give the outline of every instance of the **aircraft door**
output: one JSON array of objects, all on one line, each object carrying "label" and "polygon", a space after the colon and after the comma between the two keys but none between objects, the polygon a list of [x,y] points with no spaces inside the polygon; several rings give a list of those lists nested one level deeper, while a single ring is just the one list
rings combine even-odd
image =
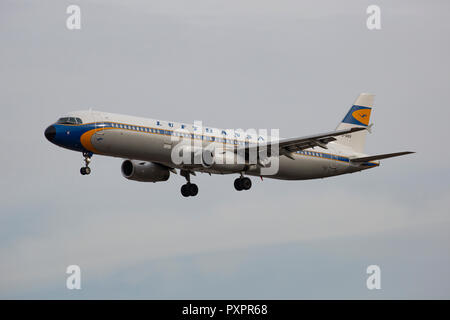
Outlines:
[{"label": "aircraft door", "polygon": [[169,128],[167,128],[164,130],[163,141],[163,145],[164,149],[172,149],[172,148],[177,142],[181,141],[177,134],[177,130],[173,128],[173,124],[169,123]]},{"label": "aircraft door", "polygon": [[335,173],[337,170],[337,160],[336,162],[337,156],[333,155],[332,155],[330,160],[329,161],[329,172],[331,173]]},{"label": "aircraft door", "polygon": [[95,133],[93,134],[91,138],[91,142],[96,149],[98,150],[103,147],[104,141],[104,131],[102,130],[96,130],[98,129],[104,128],[104,125],[102,117],[98,112],[92,112],[93,119],[95,124],[95,129],[96,129]]},{"label": "aircraft door", "polygon": [[[104,118],[103,120],[102,115],[96,112],[94,113],[93,113],[95,124],[95,129],[105,128],[104,127],[104,122],[103,124]],[[96,135],[104,135],[104,134],[103,130],[98,130],[96,133]]]}]

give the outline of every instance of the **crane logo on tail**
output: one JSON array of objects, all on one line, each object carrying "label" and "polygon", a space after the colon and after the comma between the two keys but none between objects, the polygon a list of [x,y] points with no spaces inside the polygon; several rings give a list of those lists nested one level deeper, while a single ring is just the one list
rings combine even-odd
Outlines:
[{"label": "crane logo on tail", "polygon": [[369,124],[371,109],[369,108],[362,108],[355,110],[352,114],[353,118],[355,119],[362,124],[366,126]]}]

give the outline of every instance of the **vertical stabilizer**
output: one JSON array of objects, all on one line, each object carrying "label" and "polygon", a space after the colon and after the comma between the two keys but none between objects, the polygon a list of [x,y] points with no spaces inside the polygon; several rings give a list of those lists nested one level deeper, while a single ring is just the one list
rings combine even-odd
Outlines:
[{"label": "vertical stabilizer", "polygon": [[[362,93],[356,100],[342,121],[337,127],[336,130],[340,130],[347,129],[354,127],[362,127],[367,128],[369,125],[370,118],[374,100],[374,94]],[[360,153],[364,153],[365,139],[366,141],[367,130],[360,131],[349,134],[336,137],[336,143],[347,146],[351,148],[355,151]]]}]

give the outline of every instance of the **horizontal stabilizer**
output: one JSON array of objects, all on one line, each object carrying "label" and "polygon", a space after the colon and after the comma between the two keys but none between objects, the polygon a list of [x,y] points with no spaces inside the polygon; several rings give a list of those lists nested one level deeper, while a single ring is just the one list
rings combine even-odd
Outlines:
[{"label": "horizontal stabilizer", "polygon": [[375,160],[379,160],[388,158],[400,156],[413,153],[415,152],[405,151],[407,152],[400,152],[396,153],[384,154],[377,155],[365,157],[351,159],[352,162],[361,163]]}]

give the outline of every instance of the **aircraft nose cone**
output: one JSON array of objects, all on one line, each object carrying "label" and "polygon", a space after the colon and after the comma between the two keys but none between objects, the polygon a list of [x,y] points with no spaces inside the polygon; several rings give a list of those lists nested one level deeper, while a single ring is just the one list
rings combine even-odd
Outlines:
[{"label": "aircraft nose cone", "polygon": [[56,134],[56,130],[54,126],[52,125],[48,127],[45,131],[45,133],[44,133],[46,138],[51,142],[52,142]]}]

